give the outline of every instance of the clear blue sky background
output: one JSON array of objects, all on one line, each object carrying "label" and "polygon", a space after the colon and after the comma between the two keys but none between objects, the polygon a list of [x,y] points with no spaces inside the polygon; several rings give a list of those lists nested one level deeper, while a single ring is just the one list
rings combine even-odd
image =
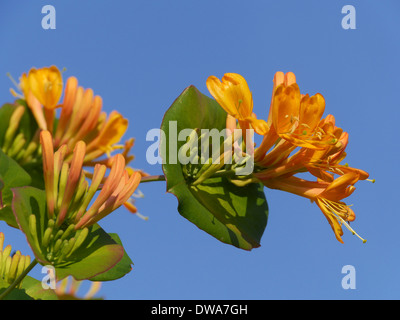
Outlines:
[{"label": "clear blue sky background", "polygon": [[[166,193],[164,181],[139,186],[145,197],[136,201],[140,212],[150,218],[146,222],[122,209],[107,217],[101,224],[106,231],[118,233],[135,265],[131,273],[119,280],[103,284],[100,295],[108,299],[400,299],[399,208],[399,106],[400,2],[395,0],[331,1],[246,1],[230,0],[212,1],[162,0],[130,1],[23,0],[17,1],[3,1],[0,5],[0,103],[13,101],[8,89],[13,86],[5,74],[9,72],[16,78],[32,67],[55,65],[68,68],[63,78],[74,75],[84,87],[90,87],[103,98],[105,111],[117,110],[130,120],[130,125],[126,137],[136,137],[134,166],[153,174],[162,174],[161,166],[146,163],[145,153],[150,144],[145,138],[148,130],[159,127],[164,113],[184,88],[192,84],[208,95],[205,82],[209,75],[221,76],[228,72],[240,73],[246,78],[253,93],[255,110],[259,117],[267,117],[272,87],[272,78],[276,71],[294,71],[303,94],[321,92],[327,101],[326,112],[335,115],[338,125],[350,134],[347,163],[368,171],[377,183],[359,182],[355,193],[349,198],[357,217],[352,225],[359,234],[368,240],[366,244],[344,229],[344,244],[337,242],[328,223],[316,205],[305,199],[281,191],[265,190],[270,208],[269,221],[260,246],[249,253],[221,243],[178,215],[176,197]],[[6,234],[6,242],[26,254],[30,252],[23,235],[0,221],[0,230]],[[48,3],[56,7],[56,30],[43,30],[41,8]],[[356,30],[344,30],[341,25],[343,5],[352,4],[356,9]],[[356,272],[356,289],[344,290],[341,285],[344,265],[354,265]],[[37,278],[43,277],[38,266],[31,274]]]}]

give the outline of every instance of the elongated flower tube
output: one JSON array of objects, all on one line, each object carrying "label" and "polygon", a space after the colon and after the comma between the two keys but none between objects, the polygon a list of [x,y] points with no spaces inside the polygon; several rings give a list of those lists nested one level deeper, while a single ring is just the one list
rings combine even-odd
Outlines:
[{"label": "elongated flower tube", "polygon": [[[15,278],[16,280],[31,263],[31,259],[29,255],[22,255],[18,249],[15,253],[11,254],[12,248],[10,244],[4,247],[4,243],[5,237],[3,232],[0,232],[0,278],[10,284],[14,282]],[[20,289],[22,282],[18,286]]]},{"label": "elongated flower tube", "polygon": [[269,188],[282,190],[288,192],[307,198],[316,203],[326,217],[332,228],[338,241],[344,243],[341,237],[343,233],[341,225],[344,224],[352,233],[356,235],[365,242],[366,241],[357,234],[348,224],[349,221],[354,221],[355,215],[352,209],[341,200],[351,195],[355,189],[354,185],[359,179],[359,174],[352,172],[339,177],[330,183],[322,181],[309,181],[295,177],[282,178],[278,179],[271,179],[263,180],[264,185]]},{"label": "elongated flower tube", "polygon": [[84,242],[89,232],[89,227],[117,209],[126,202],[136,189],[141,179],[141,175],[138,171],[126,170],[125,165],[125,159],[120,153],[112,157],[110,172],[107,176],[107,166],[103,164],[95,164],[90,183],[83,169],[86,148],[86,144],[82,141],[78,141],[74,147],[73,156],[70,162],[65,160],[69,153],[67,145],[62,145],[54,153],[53,137],[49,131],[43,130],[40,135],[40,139],[43,152],[43,167],[47,208],[47,221],[43,235],[39,238],[35,233],[37,222],[34,214],[30,215],[29,226],[33,238],[37,242],[35,247],[40,248],[42,253],[50,263],[57,265],[68,263],[68,260]]},{"label": "elongated flower tube", "polygon": [[[122,153],[128,163],[133,158],[127,154],[133,144],[131,139],[124,145],[117,145],[128,128],[128,120],[116,111],[112,111],[109,115],[102,111],[102,98],[94,93],[92,89],[88,89],[78,86],[78,81],[74,76],[67,79],[64,95],[64,99],[61,104],[61,111],[59,120],[54,137],[54,146],[57,148],[65,143],[71,151],[77,142],[81,140],[85,142],[86,146],[86,152],[84,161],[85,165],[95,165],[98,161],[102,161],[100,157],[107,155],[110,159],[111,152],[118,149],[124,149]],[[66,161],[71,161],[72,153],[66,157]]]},{"label": "elongated flower tube", "polygon": [[[140,182],[141,176],[139,172],[130,170],[129,172],[125,167],[125,159],[120,153],[114,156],[108,176],[106,176],[107,167],[103,164],[99,164],[95,165],[93,174],[90,186],[86,178],[83,169],[83,164],[85,156],[86,146],[83,141],[79,141],[75,146],[71,162],[64,161],[67,153],[67,146],[63,145],[55,153],[53,149],[52,136],[48,131],[41,131],[41,141],[43,152],[43,167],[49,218],[56,219],[56,225],[59,226],[66,223],[75,225],[75,230],[82,229],[95,223],[118,208],[126,202],[134,192]],[[100,191],[96,198],[90,206],[88,205],[96,195],[97,191]]]},{"label": "elongated flower tube", "polygon": [[[118,144],[128,128],[128,120],[117,111],[113,111],[108,115],[102,109],[103,102],[101,97],[95,94],[91,88],[86,89],[78,85],[78,80],[74,77],[69,77],[65,85],[63,101],[59,101],[63,91],[63,83],[61,71],[55,66],[37,69],[33,67],[27,74],[23,73],[18,84],[12,79],[21,94],[11,88],[11,93],[16,97],[26,100],[27,104],[31,110],[40,129],[47,130],[52,134],[54,129],[53,141],[54,147],[58,148],[64,144],[68,146],[68,150],[72,152],[77,142],[82,140],[86,145],[85,165],[94,165],[105,160],[99,158],[105,155],[110,158],[113,151],[121,149],[127,163],[134,157],[127,155],[133,144],[131,138],[123,145]],[[65,161],[72,161],[72,153],[66,155]],[[57,116],[56,111],[57,107],[60,111],[58,122],[54,125]]]},{"label": "elongated flower tube", "polygon": [[[352,233],[356,234],[347,222],[355,220],[355,215],[351,208],[341,201],[355,191],[354,184],[360,180],[368,180],[369,175],[366,171],[339,164],[346,156],[345,150],[348,143],[348,133],[336,126],[334,115],[329,115],[322,119],[321,118],[325,108],[325,102],[321,94],[310,97],[300,94],[294,74],[290,73],[285,75],[279,72],[275,75],[272,99],[268,122],[271,126],[269,133],[265,135],[260,147],[255,150],[255,161],[258,168],[254,176],[268,188],[283,190],[309,199],[317,204],[329,222],[338,241],[343,242],[342,238],[343,232],[341,226],[345,225]],[[294,176],[307,171],[317,178],[317,181],[309,181]],[[335,174],[340,176],[335,178]]]}]

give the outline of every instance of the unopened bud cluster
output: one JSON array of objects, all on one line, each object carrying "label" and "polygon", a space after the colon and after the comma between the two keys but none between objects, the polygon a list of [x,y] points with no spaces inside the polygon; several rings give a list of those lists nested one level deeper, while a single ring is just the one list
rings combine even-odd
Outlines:
[{"label": "unopened bud cluster", "polygon": [[[12,249],[11,245],[8,245],[3,248],[4,242],[4,233],[0,232],[0,279],[10,284],[14,282],[14,280],[18,278],[29,265],[32,262],[29,255],[23,256],[19,250],[14,252],[16,253],[12,253]],[[20,282],[19,287],[22,286]]]},{"label": "unopened bud cluster", "polygon": [[111,159],[111,169],[106,177],[107,166],[102,164],[95,164],[90,185],[82,167],[85,156],[86,145],[82,140],[76,144],[71,161],[66,161],[65,157],[68,152],[68,147],[64,145],[54,152],[52,137],[49,131],[43,130],[40,135],[43,157],[43,167],[47,208],[47,216],[42,229],[35,214],[31,214],[29,221],[29,230],[36,245],[49,262],[57,266],[74,261],[74,253],[85,241],[89,233],[89,227],[124,204],[134,192],[140,182],[141,176],[137,171],[129,173],[125,166],[125,158],[119,153]]},{"label": "unopened bud cluster", "polygon": [[25,106],[19,105],[15,107],[10,118],[9,124],[5,132],[5,133],[2,145],[0,146],[2,151],[7,155],[22,165],[36,163],[40,160],[41,156],[41,150],[40,148],[38,131],[31,139],[27,137],[26,133],[21,129],[21,124],[22,118],[27,110]]},{"label": "unopened bud cluster", "polygon": [[29,230],[32,237],[36,243],[36,247],[41,249],[42,253],[51,264],[61,265],[66,261],[70,262],[74,260],[70,257],[83,243],[86,239],[89,231],[87,227],[79,230],[75,230],[75,225],[71,224],[65,229],[56,227],[56,221],[50,218],[47,222],[47,226],[41,238],[41,242],[39,242],[37,219],[35,215],[31,214],[29,218]]},{"label": "unopened bud cluster", "polygon": [[199,129],[194,129],[187,138],[185,143],[179,150],[178,156],[179,160],[182,165],[182,171],[186,181],[192,182],[192,185],[197,185],[211,177],[220,175],[230,178],[234,177],[235,180],[240,179],[240,175],[247,175],[251,173],[253,169],[253,161],[252,150],[248,148],[245,150],[241,149],[244,145],[240,143],[242,136],[242,130],[235,130],[232,132],[224,129],[222,132],[216,131],[209,131],[201,132],[199,137]]}]

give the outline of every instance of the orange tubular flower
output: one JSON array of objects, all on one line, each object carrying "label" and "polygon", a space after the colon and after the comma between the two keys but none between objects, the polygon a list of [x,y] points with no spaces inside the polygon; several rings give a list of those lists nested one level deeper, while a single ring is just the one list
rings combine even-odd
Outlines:
[{"label": "orange tubular flower", "polygon": [[[354,212],[344,203],[340,201],[350,195],[355,189],[354,184],[359,180],[366,180],[369,175],[366,171],[339,164],[346,156],[345,150],[348,143],[348,133],[335,125],[335,119],[331,114],[321,120],[325,107],[324,98],[319,93],[309,98],[309,95],[301,95],[294,74],[277,72],[274,78],[274,85],[268,122],[270,128],[269,132],[265,135],[261,144],[255,151],[256,171],[253,175],[268,188],[283,190],[292,193],[308,198],[316,203],[326,217],[335,233],[337,239],[341,242],[342,231],[341,227],[342,223],[355,234],[346,222],[355,220]],[[296,173],[308,172],[317,177],[317,181],[309,181],[295,177]],[[339,175],[336,180],[334,174]]]},{"label": "orange tubular flower", "polygon": [[263,135],[267,132],[269,128],[264,120],[258,120],[253,112],[253,101],[251,92],[245,79],[241,75],[233,73],[226,73],[222,79],[222,83],[216,76],[211,76],[207,79],[206,84],[208,89],[211,94],[224,110],[232,117],[238,120],[241,128],[246,129],[252,127],[256,133]]},{"label": "orange tubular flower", "polygon": [[[128,128],[128,120],[116,111],[112,111],[109,116],[102,110],[102,98],[94,94],[93,90],[78,86],[78,80],[74,77],[68,78],[66,82],[63,101],[59,103],[63,89],[62,73],[54,66],[37,69],[33,68],[27,73],[23,73],[18,84],[13,80],[22,93],[22,96],[11,89],[13,95],[26,100],[28,105],[31,110],[40,129],[53,133],[53,125],[56,114],[55,109],[61,108],[60,116],[53,137],[55,149],[64,144],[68,146],[68,150],[72,151],[77,142],[81,140],[85,142],[87,148],[84,163],[94,165],[99,161],[99,157],[106,155],[110,158],[111,152],[117,149],[123,149],[122,155],[128,163],[133,157],[127,154],[133,145],[132,138],[125,145],[117,145]],[[65,160],[70,162],[73,154],[68,154]]]},{"label": "orange tubular flower", "polygon": [[[41,131],[41,141],[43,152],[43,165],[48,212],[50,219],[56,218],[56,223],[59,227],[65,222],[75,224],[75,230],[82,229],[95,223],[118,208],[126,202],[135,191],[141,179],[141,174],[136,171],[132,171],[128,172],[125,167],[125,158],[119,153],[112,158],[110,174],[106,176],[107,165],[99,164],[95,165],[90,187],[82,168],[85,156],[86,145],[82,140],[76,143],[71,161],[66,161],[67,147],[66,145],[61,146],[55,153],[53,149],[52,138],[50,132],[46,131]],[[100,191],[96,199],[89,208],[89,204],[99,189]]]},{"label": "orange tubular flower", "polygon": [[[279,77],[274,81],[278,86],[274,89],[271,108],[272,112],[272,123],[278,135],[282,138],[290,142],[294,145],[314,149],[324,149],[327,145],[336,143],[337,141],[329,128],[320,128],[319,123],[325,109],[325,100],[321,94],[317,94],[311,97],[308,94],[302,95],[293,74],[289,73],[291,80],[279,84]],[[287,83],[291,83],[289,86]]]},{"label": "orange tubular flower", "polygon": [[[338,240],[343,242],[341,237],[343,233],[341,226],[343,224],[355,234],[347,222],[355,220],[355,214],[342,200],[350,195],[355,189],[354,184],[359,180],[368,180],[368,173],[362,170],[339,164],[346,156],[345,150],[348,143],[348,133],[335,125],[335,119],[331,114],[321,119],[325,109],[325,98],[319,93],[312,96],[301,94],[295,75],[291,72],[286,73],[278,72],[274,75],[270,110],[267,122],[260,120],[255,120],[252,113],[253,104],[250,91],[244,78],[235,74],[226,74],[221,81],[212,75],[207,80],[207,87],[216,100],[228,114],[226,122],[227,128],[231,130],[235,128],[237,118],[241,128],[248,128],[250,123],[254,128],[256,132],[263,135],[262,143],[254,150],[254,171],[252,177],[259,181],[269,188],[283,190],[309,199],[316,203],[329,222]],[[298,173],[308,172],[317,178],[317,181],[308,181],[294,176]]]},{"label": "orange tubular flower", "polygon": [[[54,138],[54,144],[56,148],[66,143],[68,147],[71,151],[78,140],[83,140],[86,144],[86,153],[84,161],[85,165],[98,163],[98,158],[106,154],[109,158],[111,152],[117,149],[125,149],[123,153],[125,160],[129,161],[133,158],[127,154],[133,143],[131,139],[124,146],[116,145],[120,140],[126,131],[128,126],[128,120],[124,118],[117,111],[112,111],[108,117],[106,113],[102,111],[102,97],[94,95],[92,89],[86,89],[78,86],[78,81],[74,76],[67,79],[63,102],[59,121]],[[69,161],[73,158],[70,154],[66,160]]]},{"label": "orange tubular flower", "polygon": [[353,211],[350,207],[340,200],[347,197],[353,193],[355,189],[354,185],[359,179],[359,174],[351,172],[353,173],[347,173],[330,183],[321,181],[315,182],[304,180],[296,177],[292,177],[276,179],[268,179],[263,181],[264,185],[272,189],[277,189],[289,192],[309,199],[317,204],[330,224],[338,241],[344,243],[341,237],[343,233],[341,225],[344,224],[352,233],[356,235],[364,242],[366,242],[366,240],[360,237],[348,224],[349,221],[354,221],[355,215]]}]

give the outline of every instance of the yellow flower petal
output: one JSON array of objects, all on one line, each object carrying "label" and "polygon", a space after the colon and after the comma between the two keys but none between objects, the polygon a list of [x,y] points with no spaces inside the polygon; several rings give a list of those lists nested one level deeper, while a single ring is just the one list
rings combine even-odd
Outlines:
[{"label": "yellow flower petal", "polygon": [[99,149],[107,153],[114,149],[113,145],[119,142],[121,138],[127,130],[128,124],[128,120],[116,111],[112,111],[109,116],[108,120],[106,121],[97,138],[93,142],[89,143],[91,144],[87,147],[91,149],[94,148]]},{"label": "yellow flower petal", "polygon": [[24,79],[24,74],[21,83],[21,88],[25,94],[29,90],[31,91],[44,107],[48,109],[52,109],[56,107],[61,96],[62,92],[63,85],[61,73],[56,66],[52,66],[39,69],[31,69],[27,77],[27,80]]},{"label": "yellow flower petal", "polygon": [[210,76],[206,82],[207,87],[211,94],[226,112],[238,120],[244,120],[251,116],[253,107],[252,95],[245,79],[241,75],[233,73],[226,73],[222,79],[222,83],[216,76]]}]

